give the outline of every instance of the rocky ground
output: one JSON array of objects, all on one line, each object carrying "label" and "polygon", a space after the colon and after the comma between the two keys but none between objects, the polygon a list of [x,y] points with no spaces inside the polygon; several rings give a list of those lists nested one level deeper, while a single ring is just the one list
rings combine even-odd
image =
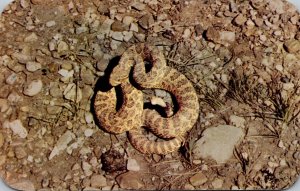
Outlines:
[{"label": "rocky ground", "polygon": [[[300,168],[299,134],[300,92],[299,86],[300,72],[300,29],[299,12],[287,2],[279,0],[228,1],[220,0],[197,1],[193,0],[143,0],[107,1],[91,0],[87,1],[73,0],[52,1],[32,0],[19,0],[10,4],[0,18],[0,167],[1,175],[8,184],[15,188],[29,190],[64,190],[173,189],[280,189],[290,187],[298,177]],[[199,120],[188,136],[186,142],[179,152],[166,155],[144,155],[136,151],[127,140],[126,134],[112,135],[101,130],[92,109],[93,98],[108,65],[116,63],[120,55],[130,46],[139,42],[146,42],[156,46],[164,52],[169,65],[179,70],[192,81],[198,93],[201,107]],[[160,90],[145,90],[145,101],[173,104],[168,93]]]}]

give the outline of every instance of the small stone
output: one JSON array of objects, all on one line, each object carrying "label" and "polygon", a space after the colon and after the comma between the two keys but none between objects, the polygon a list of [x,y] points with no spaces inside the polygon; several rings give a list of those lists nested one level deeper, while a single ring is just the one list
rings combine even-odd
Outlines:
[{"label": "small stone", "polygon": [[159,162],[161,160],[161,156],[157,154],[153,154],[152,156],[154,161],[157,162]]},{"label": "small stone", "polygon": [[116,22],[112,23],[111,28],[112,31],[118,31],[119,32],[128,30],[129,27],[125,25],[125,24],[120,21],[114,21]]},{"label": "small stone", "polygon": [[195,190],[195,187],[193,185],[189,184],[185,184],[184,186],[184,190]]},{"label": "small stone", "polygon": [[46,109],[48,113],[48,114],[52,115],[59,114],[61,112],[62,108],[63,107],[57,106],[48,105]]},{"label": "small stone", "polygon": [[84,67],[82,67],[80,76],[82,79],[82,80],[85,84],[89,84],[90,85],[94,83],[94,75],[92,71]]},{"label": "small stone", "polygon": [[191,34],[191,30],[188,28],[184,30],[182,37],[186,39],[187,38],[189,38]]},{"label": "small stone", "polygon": [[294,39],[290,40],[284,43],[284,46],[289,53],[295,53],[299,51],[300,51],[300,40],[297,40]]},{"label": "small stone", "polygon": [[94,49],[93,55],[93,59],[94,58],[98,60],[102,59],[102,58],[104,54],[100,48],[96,48],[98,49]]},{"label": "small stone", "polygon": [[235,146],[241,139],[244,135],[244,133],[242,129],[234,126],[224,125],[218,125],[220,126],[212,127],[208,128],[203,131],[202,136],[195,144],[194,148],[192,152],[194,157],[194,159],[205,158],[210,157],[219,163],[224,163],[233,155],[233,151]]},{"label": "small stone", "polygon": [[73,67],[72,63],[68,62],[63,62],[65,63],[61,64],[61,68],[65,70],[69,71],[73,69]]},{"label": "small stone", "polygon": [[58,155],[61,151],[65,150],[70,142],[76,138],[75,134],[68,130],[69,131],[67,131],[60,137],[56,143],[55,147],[54,147],[49,156],[49,160],[51,160],[54,156]]},{"label": "small stone", "polygon": [[40,67],[42,67],[40,63],[31,61],[26,63],[26,67],[27,71],[32,72],[34,72],[40,69],[42,68]]},{"label": "small stone", "polygon": [[16,147],[15,150],[15,155],[17,159],[21,159],[26,157],[27,156],[27,152],[25,151],[24,147],[18,146],[20,147]]},{"label": "small stone", "polygon": [[115,40],[119,41],[123,41],[123,39],[124,37],[122,32],[111,32],[111,37]]},{"label": "small stone", "polygon": [[134,35],[139,41],[140,42],[144,42],[145,40],[145,34],[141,33],[135,33]]},{"label": "small stone", "polygon": [[235,32],[229,31],[221,31],[213,27],[211,27],[207,29],[206,35],[207,39],[216,43],[219,43],[227,46],[228,45],[234,42],[235,42]]},{"label": "small stone", "polygon": [[35,191],[36,189],[34,185],[34,183],[29,180],[23,179],[18,179],[18,182],[10,183],[8,183],[9,186],[17,190]]},{"label": "small stone", "polygon": [[92,130],[94,129],[86,129],[84,132],[85,137],[91,137],[94,131]]},{"label": "small stone", "polygon": [[12,85],[17,81],[18,77],[19,76],[15,73],[13,73],[7,77],[5,82],[10,85]]},{"label": "small stone", "polygon": [[151,97],[151,104],[154,105],[158,105],[162,107],[167,107],[166,103],[162,98],[154,96],[155,97]]},{"label": "small stone", "polygon": [[124,31],[123,33],[124,37],[124,41],[127,42],[133,37],[133,32],[131,31]]},{"label": "small stone", "polygon": [[139,31],[138,26],[136,23],[131,23],[130,28],[129,30],[134,32],[138,32]]},{"label": "small stone", "polygon": [[38,36],[34,33],[32,33],[24,39],[24,42],[36,42],[38,40]]},{"label": "small stone", "polygon": [[129,158],[128,157],[127,166],[127,170],[132,171],[140,171],[140,167],[138,163],[135,159]]},{"label": "small stone", "polygon": [[67,43],[63,41],[60,41],[57,46],[57,52],[60,53],[64,52],[69,50],[69,47]]},{"label": "small stone", "polygon": [[53,21],[48,21],[46,24],[47,27],[52,27],[56,25],[56,22],[52,20]]},{"label": "small stone", "polygon": [[144,29],[148,29],[154,24],[154,20],[152,15],[151,14],[148,14],[144,15],[140,20],[139,18],[138,24]]},{"label": "small stone", "polygon": [[118,49],[122,42],[117,40],[112,39],[111,43],[110,44],[111,49],[115,50]]},{"label": "small stone", "polygon": [[283,89],[287,91],[292,90],[293,90],[295,85],[294,84],[290,82],[291,83],[284,83],[283,85]]},{"label": "small stone", "polygon": [[130,16],[124,16],[122,21],[125,25],[129,26],[134,20],[134,18]]},{"label": "small stone", "polygon": [[97,69],[102,72],[104,72],[107,67],[109,63],[109,60],[108,59],[102,58],[101,60],[97,62]]},{"label": "small stone", "polygon": [[117,176],[116,180],[122,189],[131,189],[135,190],[143,188],[144,186],[143,182],[140,179],[141,175],[135,172],[130,171],[125,173],[124,173],[118,176]]},{"label": "small stone", "polygon": [[23,126],[22,122],[18,119],[11,122],[8,122],[8,127],[12,130],[14,134],[19,136],[21,138],[26,138],[28,134],[27,129]]},{"label": "small stone", "polygon": [[107,186],[107,182],[105,177],[102,175],[98,174],[94,174],[93,176],[92,174],[91,181],[91,186],[95,188],[98,188]]},{"label": "small stone", "polygon": [[190,178],[190,183],[194,186],[198,186],[202,185],[208,181],[207,177],[202,173],[200,172],[194,175]]},{"label": "small stone", "polygon": [[239,14],[236,18],[235,16],[234,23],[235,24],[239,26],[243,25],[247,20],[247,19],[243,14]]},{"label": "small stone", "polygon": [[29,7],[30,4],[29,4],[28,0],[20,0],[20,4],[22,8],[26,8],[25,9]]},{"label": "small stone", "polygon": [[135,2],[130,6],[133,7],[135,9],[139,10],[140,11],[144,10],[146,6],[146,5],[140,2]]},{"label": "small stone", "polygon": [[87,162],[83,161],[82,164],[82,168],[84,172],[85,176],[89,176],[92,175],[93,171],[92,173],[92,166]]},{"label": "small stone", "polygon": [[30,96],[34,96],[38,94],[42,90],[43,86],[43,84],[41,80],[39,78],[38,80],[34,80],[29,83],[28,86],[25,87],[23,92],[24,94],[25,95]]},{"label": "small stone", "polygon": [[240,117],[235,115],[231,115],[229,121],[230,119],[230,121],[233,125],[237,127],[244,128],[245,126],[245,119],[242,117]]},{"label": "small stone", "polygon": [[1,99],[0,97],[0,112],[2,113],[6,112],[9,108],[9,105],[7,100],[5,99]]},{"label": "small stone", "polygon": [[50,89],[49,92],[52,97],[62,97],[63,94],[59,87],[57,83],[50,85]]},{"label": "small stone", "polygon": [[80,88],[78,86],[78,89],[75,83],[71,83],[69,84],[68,84],[63,93],[65,98],[74,102],[79,103],[82,98],[82,92]]},{"label": "small stone", "polygon": [[262,42],[265,42],[267,39],[268,38],[264,35],[260,35],[260,37],[259,37]]},{"label": "small stone", "polygon": [[79,26],[81,27],[77,27],[76,30],[76,34],[79,34],[87,32],[89,30],[88,27],[84,26]]},{"label": "small stone", "polygon": [[0,148],[3,146],[4,142],[4,138],[2,133],[0,131]]},{"label": "small stone", "polygon": [[212,183],[212,185],[214,189],[221,189],[223,185],[223,182],[225,182],[221,179],[215,179]]}]

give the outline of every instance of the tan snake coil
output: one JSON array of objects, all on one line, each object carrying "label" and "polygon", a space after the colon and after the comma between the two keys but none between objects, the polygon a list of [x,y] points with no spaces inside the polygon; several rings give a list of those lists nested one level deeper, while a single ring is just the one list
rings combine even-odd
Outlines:
[{"label": "tan snake coil", "polygon": [[[185,76],[176,70],[167,66],[164,56],[157,48],[143,44],[139,44],[131,47],[125,51],[120,60],[118,65],[114,68],[110,76],[110,84],[115,86],[120,84],[124,98],[122,108],[118,111],[115,110],[116,100],[114,89],[107,92],[97,92],[96,99],[94,104],[97,117],[103,128],[108,131],[114,133],[121,133],[128,130],[128,136],[131,143],[136,149],[143,153],[148,153],[165,154],[177,150],[181,145],[184,140],[185,133],[191,129],[196,122],[199,111],[199,105],[197,95],[193,86]],[[143,110],[143,99],[140,91],[130,84],[129,79],[130,71],[133,66],[133,80],[142,88],[154,88],[166,90],[174,96],[178,105],[178,111],[171,117],[165,118],[155,111],[148,109]],[[143,133],[142,125],[153,133],[161,138],[170,140],[154,141],[150,141]],[[144,61],[150,62],[152,66],[149,72],[146,72]]]}]

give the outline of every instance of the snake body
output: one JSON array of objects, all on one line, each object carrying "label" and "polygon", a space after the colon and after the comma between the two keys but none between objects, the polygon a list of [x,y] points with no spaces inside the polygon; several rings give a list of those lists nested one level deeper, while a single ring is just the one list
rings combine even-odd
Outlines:
[{"label": "snake body", "polygon": [[[139,44],[128,48],[123,54],[118,64],[113,70],[109,79],[112,86],[120,85],[125,98],[121,108],[117,113],[111,105],[115,106],[115,96],[109,96],[105,94],[105,99],[103,99],[102,92],[96,94],[95,110],[99,120],[107,131],[117,133],[128,131],[128,136],[131,143],[136,149],[143,153],[149,153],[164,154],[173,152],[179,148],[184,140],[185,133],[192,128],[198,118],[199,106],[197,95],[193,86],[186,77],[175,69],[167,66],[164,56],[157,48],[143,44]],[[132,77],[136,84],[142,88],[154,88],[166,90],[174,96],[178,105],[178,111],[172,116],[165,118],[161,116],[158,112],[148,109],[143,110],[141,102],[143,101],[142,96],[137,92],[142,92],[130,84],[129,80],[132,68]],[[149,140],[143,133],[142,126],[148,129],[157,136],[169,140],[155,141]],[[150,71],[146,71],[144,61],[151,63]],[[126,109],[129,105],[135,107],[134,110]],[[134,101],[139,103],[132,104],[128,104],[129,101]],[[104,114],[108,111],[115,114]],[[121,120],[124,126],[120,127]],[[136,119],[133,124],[132,119]],[[131,120],[130,124],[127,120]],[[104,108],[99,109],[100,106]]]}]

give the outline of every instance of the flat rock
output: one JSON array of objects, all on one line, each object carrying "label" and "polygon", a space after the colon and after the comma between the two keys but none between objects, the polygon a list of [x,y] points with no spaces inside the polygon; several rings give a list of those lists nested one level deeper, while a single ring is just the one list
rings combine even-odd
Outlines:
[{"label": "flat rock", "polygon": [[13,133],[17,135],[21,138],[26,138],[28,134],[27,129],[23,126],[22,122],[18,119],[10,122],[7,122],[6,127],[10,128],[13,132]]},{"label": "flat rock", "polygon": [[39,79],[35,80],[34,80],[29,83],[27,87],[25,87],[23,92],[24,94],[25,95],[30,96],[34,96],[38,94],[39,94],[43,87],[43,84],[41,80]]},{"label": "flat rock", "polygon": [[208,181],[207,177],[201,172],[198,173],[194,175],[190,178],[190,182],[192,185],[193,186],[198,186],[202,185]]},{"label": "flat rock", "polygon": [[102,187],[107,186],[107,182],[105,177],[102,175],[98,174],[94,174],[93,176],[92,174],[91,181],[91,186],[95,188],[99,188]]},{"label": "flat rock", "polygon": [[295,53],[299,51],[300,51],[300,40],[297,40],[294,39],[290,40],[284,43],[284,46],[289,53]]},{"label": "flat rock", "polygon": [[34,72],[40,69],[42,68],[40,67],[42,67],[40,63],[31,61],[26,63],[26,67],[27,71],[32,72]]},{"label": "flat rock", "polygon": [[11,182],[8,181],[9,186],[17,190],[35,191],[36,190],[34,185],[33,182],[29,181],[31,180],[23,179],[25,180],[19,180],[16,182],[11,183]]},{"label": "flat rock", "polygon": [[234,126],[224,125],[218,125],[220,126],[212,127],[207,129],[202,133],[202,137],[196,142],[192,152],[195,159],[204,158],[210,157],[219,163],[225,163],[232,156],[234,147],[241,139],[244,135],[244,133],[242,129]]},{"label": "flat rock", "polygon": [[127,170],[134,171],[140,171],[140,167],[138,163],[135,159],[129,158],[128,157],[127,166]]},{"label": "flat rock", "polygon": [[140,11],[144,10],[146,6],[144,3],[139,2],[135,2],[130,6]]},{"label": "flat rock", "polygon": [[217,28],[211,27],[207,29],[206,35],[207,39],[214,42],[215,43],[223,44],[223,45],[227,46],[235,42],[235,32],[230,31],[226,31],[222,30],[221,31]]},{"label": "flat rock", "polygon": [[75,134],[70,131],[66,131],[58,140],[55,146],[50,154],[49,159],[50,160],[55,156],[59,154],[61,151],[65,150],[70,142],[76,137]]},{"label": "flat rock", "polygon": [[122,189],[139,189],[144,187],[144,185],[142,181],[140,179],[141,175],[135,172],[133,172],[129,171],[129,172],[124,173],[118,176],[116,179],[117,182]]}]

